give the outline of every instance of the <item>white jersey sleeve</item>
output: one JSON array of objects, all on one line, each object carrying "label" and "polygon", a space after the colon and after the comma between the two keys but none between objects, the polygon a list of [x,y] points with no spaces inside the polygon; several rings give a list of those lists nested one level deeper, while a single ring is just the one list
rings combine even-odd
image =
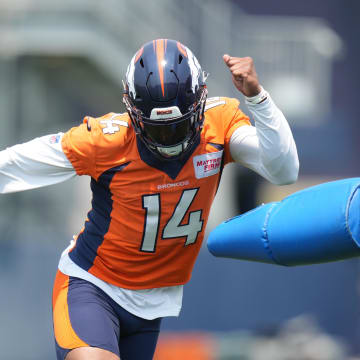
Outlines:
[{"label": "white jersey sleeve", "polygon": [[295,142],[289,125],[284,115],[275,104],[267,93],[267,98],[259,104],[253,104],[247,101],[247,104],[255,123],[255,126],[243,126],[235,130],[230,140],[230,149],[233,159],[237,162],[253,170],[272,183],[279,185],[291,184],[297,180],[299,168],[299,161]]},{"label": "white jersey sleeve", "polygon": [[49,135],[37,138],[28,142],[10,147],[0,152],[0,193],[6,193],[17,192],[41,187],[59,183],[74,177],[76,173],[72,165],[62,150],[61,141],[63,133],[53,135]]}]

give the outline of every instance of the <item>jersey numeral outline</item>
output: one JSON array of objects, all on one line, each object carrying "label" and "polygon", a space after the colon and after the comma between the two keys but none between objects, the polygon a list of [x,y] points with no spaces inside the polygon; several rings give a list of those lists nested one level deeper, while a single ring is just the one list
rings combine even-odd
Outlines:
[{"label": "jersey numeral outline", "polygon": [[[191,211],[188,216],[188,222],[185,224],[182,223],[199,189],[197,188],[183,190],[181,197],[176,205],[173,213],[162,231],[162,239],[180,238],[184,237],[186,238],[184,246],[190,245],[195,243],[199,234],[202,230],[203,226],[202,210]],[[159,226],[161,211],[160,193],[156,194],[144,195],[142,197],[143,208],[145,209],[145,218],[142,242],[141,244],[140,251],[154,253],[156,250],[156,244],[159,232]]]},{"label": "jersey numeral outline", "polygon": [[106,126],[102,128],[103,133],[106,134],[113,134],[121,130],[119,126],[127,127],[129,126],[127,122],[126,121],[113,119],[111,118],[112,119],[101,120],[100,123],[105,125]]}]

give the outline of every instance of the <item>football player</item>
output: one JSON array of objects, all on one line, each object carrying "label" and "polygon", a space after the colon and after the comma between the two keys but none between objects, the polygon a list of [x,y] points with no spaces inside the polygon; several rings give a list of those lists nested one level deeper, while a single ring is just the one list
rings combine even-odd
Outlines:
[{"label": "football player", "polygon": [[224,97],[207,98],[206,75],[191,50],[176,40],[158,39],[145,44],[134,56],[127,69],[123,99],[128,113],[110,113],[98,118],[86,117],[83,123],[67,132],[41,137],[0,152],[0,192],[7,193],[35,188],[57,183],[78,175],[91,176],[92,206],[82,229],[61,256],[53,293],[53,314],[57,359],[131,360],[152,359],[155,349],[162,317],[179,315],[182,301],[183,285],[188,282],[203,239],[211,205],[215,196],[224,166],[231,162],[236,162],[253,170],[274,184],[289,184],[297,180],[299,163],[294,139],[285,117],[259,82],[252,59],[224,55],[223,59],[231,74],[234,85],[245,97],[254,125],[240,109],[238,100]]}]

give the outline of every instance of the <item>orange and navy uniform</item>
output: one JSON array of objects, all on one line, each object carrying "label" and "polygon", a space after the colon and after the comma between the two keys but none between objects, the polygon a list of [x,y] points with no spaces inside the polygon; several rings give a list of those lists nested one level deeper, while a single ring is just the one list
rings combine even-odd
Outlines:
[{"label": "orange and navy uniform", "polygon": [[135,134],[128,115],[111,113],[99,118],[85,118],[84,123],[71,129],[63,135],[62,148],[78,175],[91,175],[92,206],[85,224],[69,254],[73,262],[100,279],[117,286],[130,289],[143,289],[179,285],[189,281],[194,263],[201,246],[210,209],[218,187],[223,166],[232,161],[229,146],[230,137],[237,128],[244,125],[250,125],[249,119],[239,108],[239,103],[236,99],[222,98],[212,98],[207,101],[204,124],[199,139],[182,160],[161,161],[152,154]]}]

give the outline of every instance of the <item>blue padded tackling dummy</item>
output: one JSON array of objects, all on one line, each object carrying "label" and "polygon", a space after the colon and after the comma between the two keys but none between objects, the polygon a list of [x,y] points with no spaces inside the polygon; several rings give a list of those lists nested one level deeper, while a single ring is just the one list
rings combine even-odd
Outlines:
[{"label": "blue padded tackling dummy", "polygon": [[266,204],[224,222],[218,226],[210,233],[207,243],[209,251],[215,256],[268,263],[289,266],[311,264],[335,261],[360,256],[360,178],[350,178],[317,185],[297,192],[285,198],[281,201]]}]

